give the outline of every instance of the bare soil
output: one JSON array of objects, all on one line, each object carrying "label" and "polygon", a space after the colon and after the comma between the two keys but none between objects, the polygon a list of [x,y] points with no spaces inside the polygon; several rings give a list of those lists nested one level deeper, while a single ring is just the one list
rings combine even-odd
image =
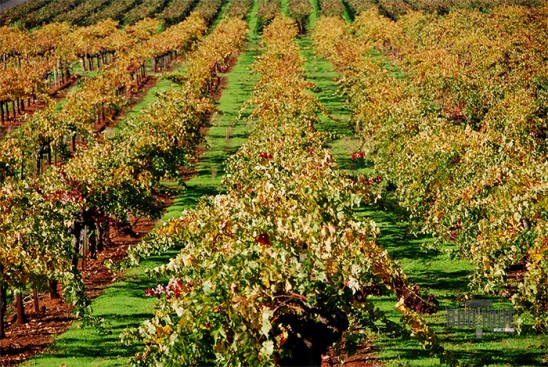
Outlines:
[{"label": "bare soil", "polygon": [[368,340],[358,347],[356,353],[350,356],[345,352],[336,350],[331,346],[325,356],[323,356],[321,367],[380,367],[384,365],[377,359],[377,354],[371,341]]},{"label": "bare soil", "polygon": [[[21,114],[17,114],[16,118],[14,119],[10,111],[10,117],[5,118],[4,123],[0,127],[0,139],[4,137],[8,133],[17,128],[24,122],[26,116],[31,116],[37,111],[43,110],[47,107],[47,103],[43,99],[38,99],[29,105],[25,100],[25,110]],[[64,98],[70,89],[76,82],[80,78],[77,76],[72,76],[63,84],[55,88],[50,90],[49,94],[52,99],[58,101]]]}]

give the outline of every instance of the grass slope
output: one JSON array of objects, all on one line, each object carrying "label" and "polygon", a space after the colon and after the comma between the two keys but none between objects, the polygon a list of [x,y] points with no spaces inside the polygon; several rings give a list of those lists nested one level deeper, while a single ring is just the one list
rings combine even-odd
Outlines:
[{"label": "grass slope", "polygon": [[182,210],[189,207],[194,207],[200,198],[205,195],[214,195],[222,192],[221,184],[224,173],[224,161],[238,150],[241,145],[247,140],[248,134],[247,126],[237,119],[247,117],[250,111],[242,111],[243,105],[251,96],[253,88],[259,77],[250,73],[250,68],[259,52],[258,42],[259,38],[257,22],[258,1],[255,0],[247,20],[249,25],[248,42],[246,50],[239,56],[238,61],[229,73],[221,76],[227,77],[227,87],[219,99],[218,112],[213,116],[206,136],[207,150],[200,158],[197,168],[197,175],[186,182],[188,189],[178,196],[173,204],[164,215],[164,221],[179,216]]}]

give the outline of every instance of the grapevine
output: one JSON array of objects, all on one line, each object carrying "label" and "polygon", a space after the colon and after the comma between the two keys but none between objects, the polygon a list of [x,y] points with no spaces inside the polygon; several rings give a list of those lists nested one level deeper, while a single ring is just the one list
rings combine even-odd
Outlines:
[{"label": "grapevine", "polygon": [[[436,299],[423,297],[418,288],[408,285],[407,278],[376,241],[378,230],[373,222],[366,223],[353,220],[352,209],[362,198],[357,192],[367,191],[366,185],[356,183],[337,168],[329,152],[323,146],[326,137],[312,128],[322,107],[305,91],[309,85],[304,78],[303,61],[293,40],[299,30],[289,18],[277,17],[265,29],[263,36],[266,51],[257,60],[253,68],[262,74],[250,103],[255,106],[252,115],[255,131],[237,154],[230,158],[224,183],[229,193],[209,198],[195,209],[168,223],[131,253],[134,259],[157,250],[173,247],[180,248],[180,253],[168,264],[153,270],[158,275],[170,276],[169,283],[147,291],[148,295],[161,298],[154,317],[137,329],[127,331],[124,338],[127,343],[144,343],[144,350],[133,359],[134,365],[161,364],[237,364],[272,366],[276,364],[319,363],[320,354],[346,332],[352,333],[351,324],[380,319],[387,321],[365,295],[371,284],[381,284],[398,294],[398,308],[408,324],[424,344],[454,363],[424,322],[419,312],[435,312]],[[299,359],[307,345],[312,357],[308,360]],[[313,335],[309,328],[322,329],[321,335]]]},{"label": "grapevine", "polygon": [[[28,287],[39,287],[48,282],[55,288],[58,281],[62,283],[64,299],[73,305],[79,315],[89,315],[90,310],[79,268],[79,260],[84,256],[92,256],[104,246],[111,223],[125,223],[129,214],[156,216],[160,213],[154,197],[161,178],[178,176],[180,167],[187,166],[195,159],[196,147],[203,141],[199,129],[206,117],[212,113],[213,106],[209,100],[192,91],[173,91],[160,97],[160,102],[150,107],[139,121],[132,121],[118,134],[111,136],[96,133],[92,127],[96,119],[105,119],[106,108],[122,104],[119,80],[113,77],[113,72],[121,67],[128,71],[126,64],[121,62],[129,52],[135,52],[140,45],[155,34],[158,22],[145,21],[131,28],[133,36],[142,37],[131,46],[126,41],[118,51],[118,58],[94,77],[88,78],[78,91],[70,95],[60,111],[52,102],[44,111],[38,112],[1,142],[6,150],[2,157],[2,171],[3,189],[0,196],[0,204],[4,209],[0,219],[3,234],[0,255],[1,266],[0,283],[3,288],[24,290]],[[186,25],[186,32],[178,36],[177,50],[186,51],[204,30],[204,22],[198,17],[190,17]],[[85,140],[74,144],[76,135]],[[90,245],[90,249],[83,248],[85,243]]]},{"label": "grapevine", "polygon": [[[406,14],[396,23],[371,10],[362,13],[351,28],[336,19],[326,18],[315,34],[317,48],[335,64],[341,73],[341,85],[355,111],[356,128],[361,132],[368,157],[373,160],[379,174],[395,184],[398,199],[418,228],[454,245],[454,253],[471,260],[475,268],[471,283],[472,288],[489,293],[504,294],[510,269],[522,263],[535,274],[518,280],[510,296],[517,310],[532,313],[536,330],[546,329],[545,311],[548,307],[545,266],[538,254],[544,252],[546,237],[545,194],[546,189],[545,140],[543,136],[547,120],[538,113],[546,101],[538,80],[544,80],[545,60],[538,57],[548,34],[540,28],[546,10],[501,6],[489,17],[477,12],[460,10],[443,17],[417,13]],[[407,73],[403,79],[370,58],[364,60],[359,56],[373,51],[385,53],[395,67]],[[483,28],[484,42],[476,45],[477,37],[469,33]],[[531,20],[526,25],[522,22],[526,13]],[[523,45],[512,49],[511,43]]]}]

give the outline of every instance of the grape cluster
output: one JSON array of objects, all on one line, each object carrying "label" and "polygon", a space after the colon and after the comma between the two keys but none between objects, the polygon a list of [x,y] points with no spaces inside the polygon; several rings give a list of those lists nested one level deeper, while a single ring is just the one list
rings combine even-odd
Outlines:
[{"label": "grape cluster", "polygon": [[271,243],[269,235],[266,233],[262,233],[255,238],[255,242],[260,244],[263,245],[270,245]]},{"label": "grape cluster", "polygon": [[364,183],[365,185],[369,185],[373,183],[378,183],[382,181],[384,179],[380,176],[376,176],[371,178],[363,177],[360,178],[355,181],[357,183]]},{"label": "grape cluster", "polygon": [[262,151],[259,155],[260,158],[267,159],[272,159],[273,157],[272,153],[263,152]]},{"label": "grape cluster", "polygon": [[415,311],[420,314],[428,314],[430,315],[438,312],[439,308],[439,302],[436,297],[432,294],[428,294],[426,301],[421,294],[421,289],[419,285],[414,285],[410,291],[400,279],[394,283],[396,295],[399,299],[404,298],[404,304],[410,309]]},{"label": "grape cluster", "polygon": [[149,297],[155,297],[160,298],[163,294],[168,298],[174,297],[176,298],[180,297],[182,291],[185,286],[180,279],[175,278],[169,281],[168,286],[164,286],[160,284],[153,288],[147,288],[145,291],[145,295]]}]

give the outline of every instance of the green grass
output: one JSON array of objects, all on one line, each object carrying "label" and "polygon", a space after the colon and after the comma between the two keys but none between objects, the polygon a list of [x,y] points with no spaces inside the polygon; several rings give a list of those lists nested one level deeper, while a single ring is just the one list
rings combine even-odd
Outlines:
[{"label": "green grass", "polygon": [[341,1],[344,8],[343,18],[346,22],[351,23],[353,20],[354,22],[354,15],[346,1],[342,0]]},{"label": "green grass", "polygon": [[[154,286],[158,282],[145,275],[145,270],[165,263],[177,253],[173,251],[148,259],[141,267],[129,270],[123,275],[122,280],[108,287],[106,291],[93,302],[94,315],[104,318],[108,323],[106,327],[110,334],[106,335],[99,335],[96,329],[88,327],[83,328],[77,323],[69,330],[57,338],[52,346],[42,355],[37,356],[27,362],[22,366],[39,366],[50,367],[64,365],[68,367],[91,366],[98,367],[127,365],[130,357],[137,353],[137,348],[123,346],[120,342],[119,334],[127,328],[138,326],[142,321],[151,317],[156,300],[143,296],[146,288]],[[195,206],[200,197],[221,192],[221,179],[224,172],[223,164],[228,157],[235,152],[247,138],[247,125],[236,122],[243,102],[251,96],[252,89],[258,77],[250,74],[248,69],[258,52],[257,43],[252,41],[246,51],[241,54],[236,65],[226,76],[228,80],[228,85],[219,101],[218,108],[220,112],[213,116],[207,136],[208,151],[201,156],[197,169],[197,176],[187,182],[188,189],[177,196],[172,206],[168,208],[162,219],[164,221],[181,215],[181,211]],[[155,98],[158,91],[174,87],[166,80],[161,80],[131,112],[128,116],[138,115],[144,106]],[[168,183],[174,191],[179,189]],[[251,40],[255,39],[252,31]]]},{"label": "green grass", "polygon": [[281,14],[286,16],[290,16],[288,6],[288,0],[281,0],[281,5],[280,10]]},{"label": "green grass", "polygon": [[[128,121],[139,117],[143,113],[143,109],[153,102],[157,100],[157,95],[162,92],[170,90],[178,87],[175,83],[166,78],[161,74],[159,74],[159,78],[155,84],[148,90],[140,101],[135,104],[132,108],[127,111],[123,117],[118,122],[115,126],[109,129],[111,131],[118,132],[125,127]],[[181,71],[182,67],[174,70],[174,73]]]},{"label": "green grass", "polygon": [[310,2],[312,6],[312,11],[309,17],[309,25],[313,26],[316,20],[319,19],[320,15],[320,11],[319,0],[311,0]]},{"label": "green grass", "polygon": [[215,28],[219,23],[219,22],[225,18],[225,15],[229,8],[231,4],[231,2],[230,0],[228,1],[224,1],[216,16],[212,25],[211,29],[215,29]]},{"label": "green grass", "polygon": [[[424,292],[433,293],[440,302],[440,313],[425,317],[446,348],[452,351],[463,365],[472,367],[481,366],[497,367],[520,366],[548,366],[548,341],[546,336],[536,335],[527,332],[523,335],[496,333],[484,330],[482,340],[476,340],[475,330],[469,329],[446,328],[446,308],[462,308],[462,296],[473,294],[468,288],[468,279],[473,269],[469,261],[451,259],[449,255],[450,246],[446,245],[438,251],[421,250],[434,240],[427,236],[416,236],[410,233],[404,214],[393,203],[394,201],[389,198],[376,205],[362,207],[356,212],[357,218],[365,218],[374,220],[381,230],[379,242],[400,265],[409,277],[410,281],[421,286]],[[308,80],[315,84],[314,94],[328,111],[330,115],[321,117],[317,129],[333,134],[334,139],[328,144],[336,161],[341,168],[356,173],[370,174],[372,168],[367,162],[351,160],[351,153],[360,149],[360,143],[353,133],[350,120],[351,112],[345,107],[344,98],[337,93],[336,73],[327,61],[315,56],[309,39],[305,37],[299,40],[299,44],[303,49],[302,53],[306,60],[305,67]],[[431,357],[427,351],[422,350],[418,342],[412,338],[403,336],[394,338],[372,333],[370,336],[374,339],[379,360],[387,366],[439,366],[439,359]],[[396,298],[391,295],[373,299],[375,305],[385,312],[391,320],[398,322],[401,316],[395,309]],[[508,300],[498,297],[489,297],[476,293],[477,298],[493,300],[493,307],[499,309],[512,307]],[[398,77],[405,77],[404,73],[392,65],[379,54],[371,55]]]},{"label": "green grass", "polygon": [[145,275],[145,270],[166,263],[176,252],[168,252],[160,256],[151,257],[138,268],[126,271],[122,281],[118,281],[107,288],[103,294],[93,301],[94,316],[103,318],[106,322],[105,329],[110,334],[101,334],[95,329],[88,327],[81,327],[81,323],[76,323],[66,332],[56,339],[54,345],[47,350],[45,354],[38,355],[22,365],[29,366],[57,367],[64,365],[68,367],[91,366],[101,367],[127,365],[129,358],[136,352],[136,348],[126,347],[121,344],[119,335],[125,328],[138,326],[144,319],[150,318],[156,299],[144,297],[144,292],[147,288],[155,286],[158,282]]},{"label": "green grass", "polygon": [[250,44],[257,44],[259,37],[259,20],[257,16],[259,7],[259,0],[254,0],[248,16],[246,17],[250,30],[249,36],[250,40]]},{"label": "green grass", "polygon": [[224,164],[227,158],[234,154],[247,139],[249,134],[248,127],[239,117],[243,120],[249,115],[249,110],[242,111],[243,104],[251,97],[253,87],[258,80],[258,76],[250,73],[250,68],[259,52],[258,46],[257,21],[256,15],[259,3],[255,1],[248,20],[250,25],[249,40],[247,48],[240,56],[236,64],[229,73],[220,76],[227,77],[227,87],[219,99],[217,108],[219,112],[213,116],[206,136],[207,150],[200,158],[197,168],[197,176],[186,182],[189,189],[174,204],[194,204],[204,195],[214,195],[222,192],[222,177],[225,173]]},{"label": "green grass", "polygon": [[[237,63],[226,76],[228,84],[220,99],[217,107],[220,112],[216,113],[212,118],[206,139],[207,145],[207,150],[200,158],[196,168],[197,176],[186,182],[188,189],[179,196],[166,215],[167,218],[180,216],[180,209],[195,205],[200,198],[205,195],[213,195],[223,192],[221,185],[224,172],[224,164],[227,158],[236,152],[247,139],[248,135],[248,127],[238,119],[242,105],[251,95],[253,86],[256,82],[258,77],[249,73],[249,67],[253,62],[258,53],[256,42],[250,42],[245,52],[241,54]],[[246,118],[245,111],[241,117]]]},{"label": "green grass", "polygon": [[307,80],[313,82],[315,86],[311,92],[319,101],[327,111],[328,115],[319,115],[320,120],[317,129],[324,132],[331,134],[333,138],[329,145],[330,150],[339,166],[344,169],[352,169],[362,173],[367,170],[367,166],[351,160],[352,153],[360,149],[361,142],[355,137],[351,124],[351,112],[346,106],[344,97],[340,95],[335,79],[337,75],[330,63],[324,59],[318,58],[313,50],[312,43],[308,37],[304,37],[298,40],[298,44],[302,51],[301,52],[306,61],[304,66],[306,73]]}]

